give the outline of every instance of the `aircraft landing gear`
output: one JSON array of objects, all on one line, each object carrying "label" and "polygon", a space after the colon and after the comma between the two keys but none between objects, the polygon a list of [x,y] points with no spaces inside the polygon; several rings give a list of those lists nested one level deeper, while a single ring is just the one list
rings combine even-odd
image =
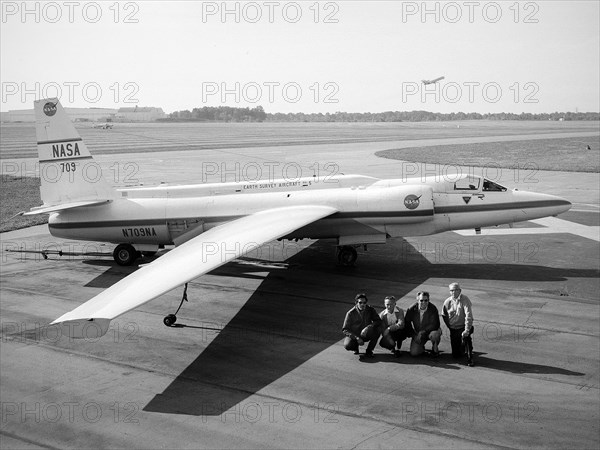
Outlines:
[{"label": "aircraft landing gear", "polygon": [[163,320],[163,322],[166,326],[170,327],[176,322],[177,318],[175,314],[170,314],[166,316],[165,316]]},{"label": "aircraft landing gear", "polygon": [[174,314],[168,314],[168,315],[164,317],[163,322],[167,327],[170,327],[174,325],[177,319],[176,315],[179,311],[182,306],[184,301],[188,301],[187,295],[187,291],[188,283],[185,283],[185,285],[183,295],[179,306]]},{"label": "aircraft landing gear", "polygon": [[127,266],[132,265],[135,260],[141,255],[131,244],[120,244],[113,250],[113,257],[117,264],[123,266]]},{"label": "aircraft landing gear", "polygon": [[338,261],[341,265],[346,266],[353,266],[358,256],[355,248],[351,246],[342,246],[338,248]]}]

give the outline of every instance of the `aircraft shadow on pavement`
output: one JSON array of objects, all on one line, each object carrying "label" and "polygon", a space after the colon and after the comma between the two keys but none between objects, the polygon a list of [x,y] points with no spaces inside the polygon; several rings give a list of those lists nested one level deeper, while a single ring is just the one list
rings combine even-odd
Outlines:
[{"label": "aircraft shadow on pavement", "polygon": [[[458,264],[432,264],[415,250],[407,264],[393,262],[392,256],[399,245],[407,245],[407,241],[399,240],[383,249],[389,259],[371,258],[356,268],[340,267],[331,262],[331,244],[319,241],[285,261],[293,268],[284,275],[278,270],[271,271],[241,309],[206,348],[161,394],[157,394],[145,407],[145,411],[179,414],[214,416],[220,415],[281,378],[332,345],[338,346],[340,352],[346,352],[339,342],[342,338],[341,327],[345,313],[353,304],[353,293],[349,299],[347,294],[368,290],[374,282],[383,281],[395,282],[393,294],[401,298],[432,277],[542,281],[563,280],[568,276],[587,277],[597,276],[597,271],[553,268],[539,266],[507,265],[494,269],[498,265]],[[553,367],[496,360],[482,357],[478,365],[521,373],[558,373],[572,375],[581,374]],[[212,272],[212,275],[255,277],[252,271],[265,273],[264,267],[233,262]],[[404,353],[397,363],[428,364],[453,369],[458,368],[460,364],[443,356],[441,360],[428,357],[414,358]],[[382,355],[375,358],[376,362],[391,361],[391,355]],[[332,279],[342,276],[343,286],[334,286]],[[309,283],[308,291],[302,289],[308,279]],[[315,253],[324,253],[329,256],[315,257]]]},{"label": "aircraft shadow on pavement", "polygon": [[85,264],[102,267],[107,267],[107,270],[98,276],[88,282],[85,286],[88,287],[101,288],[106,289],[137,270],[140,265],[124,266],[118,266],[116,262],[112,260],[87,260],[83,262]]}]

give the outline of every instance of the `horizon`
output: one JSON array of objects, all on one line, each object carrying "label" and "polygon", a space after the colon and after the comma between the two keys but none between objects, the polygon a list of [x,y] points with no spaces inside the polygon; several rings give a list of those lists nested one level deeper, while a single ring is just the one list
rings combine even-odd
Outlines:
[{"label": "horizon", "polygon": [[[295,114],[316,115],[321,114],[325,115],[346,114],[361,114],[365,115],[369,114],[400,113],[411,113],[420,112],[432,114],[448,115],[455,114],[477,114],[485,116],[488,115],[507,114],[516,115],[530,114],[534,115],[569,114],[600,114],[600,110],[596,111],[564,111],[538,112],[534,113],[526,112],[517,112],[497,111],[484,113],[475,111],[453,111],[445,113],[437,111],[425,110],[396,110],[374,111],[346,111],[324,112],[307,112],[303,111],[291,112],[269,112],[263,107],[264,112],[268,115],[283,114]],[[252,109],[258,107],[262,107],[262,105],[248,106],[212,105],[207,105],[192,107],[188,109],[178,110],[167,112],[159,105],[138,105],[139,108],[161,108],[167,116],[176,112],[189,111],[193,111],[194,109],[228,107],[241,109],[246,108]],[[112,109],[129,108],[132,106],[114,106],[110,107],[104,106],[89,106],[63,105],[67,109]],[[33,115],[33,107],[29,108],[13,109],[6,111],[0,109],[0,113],[7,114],[13,111],[30,111]]]}]

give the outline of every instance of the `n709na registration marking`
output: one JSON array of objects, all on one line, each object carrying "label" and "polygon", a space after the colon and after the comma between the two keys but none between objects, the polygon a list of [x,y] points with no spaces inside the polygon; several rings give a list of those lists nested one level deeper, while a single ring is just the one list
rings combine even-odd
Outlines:
[{"label": "n709na registration marking", "polygon": [[141,227],[137,228],[122,228],[122,232],[124,237],[142,237],[157,236],[157,234],[154,227]]}]

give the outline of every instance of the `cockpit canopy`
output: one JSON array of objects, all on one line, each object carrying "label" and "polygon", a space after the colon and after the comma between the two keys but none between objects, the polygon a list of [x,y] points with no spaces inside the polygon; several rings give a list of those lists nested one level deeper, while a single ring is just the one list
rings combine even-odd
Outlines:
[{"label": "cockpit canopy", "polygon": [[[429,176],[425,177],[425,183],[431,186],[435,192],[440,192],[460,194],[460,193],[493,192],[507,192],[507,188],[484,177],[470,174],[451,173],[440,176]],[[418,181],[423,182],[422,179]]]},{"label": "cockpit canopy", "polygon": [[493,191],[502,192],[507,191],[507,188],[501,185],[491,181],[484,178],[483,181],[483,191]]},{"label": "cockpit canopy", "polygon": [[472,175],[465,175],[459,179],[454,182],[454,191],[471,190],[479,190],[482,183],[482,191],[486,191],[490,192],[494,191],[499,192],[503,192],[507,191],[507,188],[499,184],[485,178],[480,177]]},{"label": "cockpit canopy", "polygon": [[462,177],[454,182],[454,191],[471,190],[479,190],[481,182],[481,178],[479,177],[467,175],[467,176]]},{"label": "cockpit canopy", "polygon": [[508,190],[507,188],[486,178],[480,176],[468,174],[450,174],[443,177],[439,177],[434,181],[434,177],[428,177],[428,181],[432,186],[436,192],[456,193],[467,192],[504,192]]}]

